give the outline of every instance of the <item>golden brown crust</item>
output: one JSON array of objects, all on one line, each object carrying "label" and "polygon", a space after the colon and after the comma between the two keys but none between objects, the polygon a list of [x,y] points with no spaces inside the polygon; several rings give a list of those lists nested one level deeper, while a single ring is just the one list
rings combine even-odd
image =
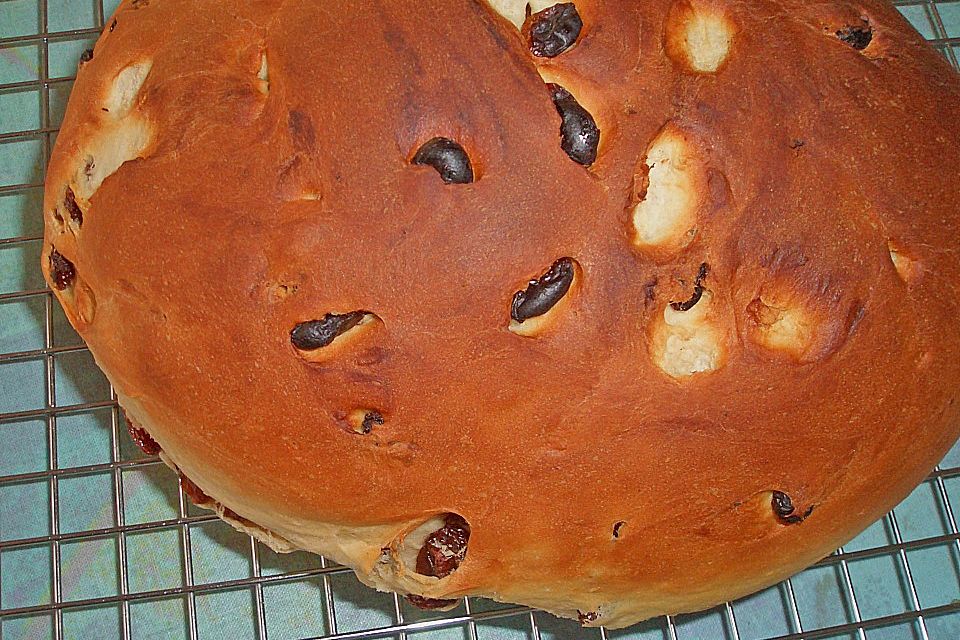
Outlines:
[{"label": "golden brown crust", "polygon": [[[699,609],[773,583],[828,553],[905,496],[947,449],[960,428],[960,275],[956,239],[960,234],[960,80],[888,4],[787,0],[643,2],[576,0],[583,27],[574,47],[551,59],[529,55],[513,3],[449,0],[353,3],[125,1],[79,73],[47,176],[47,239],[76,268],[75,283],[56,293],[131,414],[161,445],[166,457],[220,504],[286,541],[348,563],[371,585],[439,599],[475,594],[537,606],[596,625],[621,626],[652,615]],[[402,535],[447,512],[465,517],[471,531],[465,561],[445,579],[420,576],[401,560]],[[562,256],[579,264],[576,290],[537,335],[510,332],[510,300],[520,286]],[[328,357],[309,360],[290,345],[290,330],[299,322],[364,309],[381,319]],[[560,118],[543,80],[560,83],[592,114],[601,133],[599,155],[589,168],[573,161],[560,147]],[[475,182],[444,185],[433,168],[408,162],[422,143],[437,136],[455,139],[470,156]],[[663,248],[636,243],[635,209],[644,198],[659,198],[655,211],[684,213]],[[676,320],[667,305],[689,299],[699,264],[706,263],[709,312]],[[803,522],[788,524],[770,506],[774,490],[788,494]],[[344,417],[359,409],[382,414],[369,433],[344,427]],[[682,152],[657,152],[657,135],[682,130]],[[73,189],[83,222],[71,219],[66,187]],[[723,353],[707,368],[699,351]]]}]

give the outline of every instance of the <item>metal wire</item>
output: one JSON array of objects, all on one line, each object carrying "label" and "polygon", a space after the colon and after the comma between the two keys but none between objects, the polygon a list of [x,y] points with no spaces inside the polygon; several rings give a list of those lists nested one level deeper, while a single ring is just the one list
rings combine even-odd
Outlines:
[{"label": "metal wire", "polygon": [[[125,514],[123,496],[124,495],[120,448],[119,407],[112,408],[111,415],[111,466],[114,493],[116,497],[114,501],[114,519],[117,524],[125,524]],[[121,640],[130,640],[131,630],[129,600],[124,599],[121,604]],[[122,596],[129,596],[129,583],[127,563],[122,561],[118,565],[120,592]],[[122,529],[117,534],[118,557],[124,560],[127,556],[126,543],[127,529]],[[115,403],[117,399],[115,391],[111,388],[111,398]]]},{"label": "metal wire", "polygon": [[[531,639],[540,640],[541,631],[537,613],[525,607],[512,606],[489,610],[478,609],[476,599],[466,598],[463,613],[407,622],[400,599],[392,597],[393,624],[349,632],[339,632],[331,578],[350,571],[321,557],[319,568],[264,574],[259,543],[249,537],[250,576],[220,581],[196,582],[191,528],[217,519],[211,514],[192,516],[182,490],[178,491],[177,517],[132,524],[126,522],[124,472],[149,469],[161,463],[155,458],[124,460],[121,449],[122,427],[114,390],[109,400],[60,405],[57,398],[56,359],[88,351],[81,345],[57,345],[54,333],[54,298],[48,289],[28,289],[0,294],[0,305],[43,299],[43,348],[0,353],[0,365],[40,361],[44,362],[45,392],[44,407],[0,413],[0,430],[7,423],[39,418],[46,423],[47,470],[0,476],[2,485],[33,482],[48,482],[50,530],[47,535],[0,540],[0,553],[47,544],[51,552],[51,580],[50,603],[0,609],[0,621],[31,615],[52,615],[52,638],[64,639],[64,613],[99,605],[118,605],[120,613],[119,637],[128,640],[136,635],[130,605],[160,598],[183,597],[186,607],[186,630],[190,640],[199,638],[197,596],[244,588],[249,589],[253,599],[252,616],[257,640],[269,640],[264,587],[319,578],[322,585],[322,606],[326,619],[327,640],[353,640],[395,637],[404,640],[408,634],[446,628],[464,628],[471,640],[479,640],[478,626],[500,619],[527,620]],[[924,609],[907,552],[932,547],[952,548],[955,570],[960,571],[960,533],[944,481],[960,476],[960,466],[938,468],[929,476],[947,527],[945,534],[904,541],[895,512],[886,517],[895,539],[891,544],[853,551],[840,550],[814,566],[839,568],[846,602],[852,621],[816,628],[804,624],[793,580],[781,584],[786,598],[786,619],[792,631],[774,638],[778,640],[811,640],[852,633],[864,640],[871,629],[902,623],[913,624],[923,640],[928,640],[927,619],[960,611],[960,600]],[[95,38],[102,31],[106,19],[103,0],[94,3],[94,27],[51,32],[48,0],[38,0],[39,33],[0,38],[0,52],[13,47],[38,46],[39,70],[38,79],[0,84],[0,93],[34,90],[39,92],[39,128],[0,134],[0,144],[40,139],[43,167],[50,157],[51,138],[58,130],[51,121],[50,91],[74,80],[72,76],[50,77],[50,44]],[[62,544],[106,539],[116,540],[118,593],[109,596],[64,600]],[[171,530],[180,533],[182,586],[160,589],[131,591],[128,535]],[[864,619],[849,566],[852,561],[896,556],[906,581],[911,609],[894,614]],[[62,531],[60,495],[62,480],[100,472],[111,475],[113,525],[81,531]],[[78,414],[110,409],[110,462],[60,468],[58,420]],[[933,35],[931,41],[955,68],[960,69],[956,49],[960,49],[960,37],[949,36],[938,7],[940,0],[893,0],[898,7],[921,7],[927,16]],[[730,640],[743,638],[733,603],[725,603],[718,610]],[[683,639],[683,622],[668,615],[660,620],[662,632],[671,640]],[[23,194],[42,187],[42,181],[0,185],[0,196]],[[35,234],[0,238],[0,247],[34,246],[43,239]],[[608,632],[601,628],[599,638],[607,640]]]}]

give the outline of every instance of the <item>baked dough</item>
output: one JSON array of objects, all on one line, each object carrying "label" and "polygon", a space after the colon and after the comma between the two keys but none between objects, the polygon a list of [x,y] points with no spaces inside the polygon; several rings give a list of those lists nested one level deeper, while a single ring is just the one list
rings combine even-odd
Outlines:
[{"label": "baked dough", "polygon": [[433,600],[476,595],[538,607],[591,625],[624,626],[651,616],[698,610],[773,584],[828,554],[906,496],[957,438],[960,383],[960,211],[960,82],[954,70],[885,2],[773,0],[578,1],[572,6],[493,0],[389,0],[357,2],[125,0],[81,66],[48,170],[43,272],[145,442],[185,476],[194,498],[277,549],[309,549],[351,567],[370,586]]}]

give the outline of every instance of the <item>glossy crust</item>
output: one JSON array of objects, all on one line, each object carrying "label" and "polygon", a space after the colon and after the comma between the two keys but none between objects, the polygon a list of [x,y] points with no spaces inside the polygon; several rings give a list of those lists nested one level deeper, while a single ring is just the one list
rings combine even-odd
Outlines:
[{"label": "glossy crust", "polygon": [[[584,25],[575,46],[552,59],[531,56],[510,0],[494,2],[512,22],[479,0],[351,2],[125,0],[77,78],[47,175],[45,275],[53,246],[76,267],[75,284],[55,293],[118,392],[124,409],[162,445],[164,458],[263,538],[329,555],[375,587],[442,599],[474,594],[537,606],[594,625],[622,626],[654,615],[694,610],[768,586],[826,555],[904,497],[958,436],[960,349],[957,242],[960,232],[960,80],[887,4],[779,0],[672,2],[576,1]],[[631,212],[663,179],[644,160],[653,140],[665,129],[683,141],[689,159],[679,163],[697,223],[659,249],[635,244]],[[512,295],[565,255],[578,261],[581,279],[572,296],[534,336],[509,331]],[[471,530],[465,561],[445,579],[417,575],[404,534],[448,512],[463,516]],[[560,120],[544,81],[559,82],[594,116],[601,133],[598,159],[589,169],[574,162],[560,148]],[[312,363],[289,344],[298,322],[366,309],[382,320]],[[475,182],[445,185],[432,167],[410,165],[417,148],[437,135],[459,142],[471,158]],[[689,299],[700,264],[708,263],[709,310],[683,321],[709,323],[711,330],[659,346],[654,337],[687,330],[666,306]],[[657,360],[698,340],[718,348],[694,373]],[[865,21],[873,32],[869,45],[857,50],[835,34]],[[788,496],[799,520],[780,518],[771,505],[774,490]],[[348,417],[373,411],[384,419],[365,434]],[[685,32],[692,15],[717,19]],[[63,201],[70,184],[82,219]]]}]

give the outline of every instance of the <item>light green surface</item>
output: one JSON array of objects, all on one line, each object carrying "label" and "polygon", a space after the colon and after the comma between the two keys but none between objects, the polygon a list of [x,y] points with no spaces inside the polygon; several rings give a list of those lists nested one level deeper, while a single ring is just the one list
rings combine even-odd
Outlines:
[{"label": "light green surface", "polygon": [[[58,353],[49,363],[40,355],[0,361],[0,544],[54,533],[49,501],[55,492],[59,505],[57,522],[60,533],[156,523],[179,516],[179,497],[173,475],[157,464],[63,476],[54,486],[47,476],[14,482],[3,476],[75,467],[141,459],[126,437],[112,439],[113,408],[92,408],[56,417],[53,443],[44,416],[12,419],[4,414],[45,408],[48,363],[56,378],[52,407],[110,402],[110,390],[85,351]],[[40,188],[9,186],[41,182],[46,142],[42,133],[20,133],[57,126],[71,83],[57,78],[72,75],[79,53],[96,37],[94,33],[52,35],[47,46],[49,90],[41,88],[43,43],[36,39],[4,40],[41,31],[39,0],[0,0],[0,240],[40,235]],[[121,594],[120,539],[115,533],[63,541],[56,550],[49,542],[0,547],[0,640],[53,639],[54,618],[48,613],[17,616],[3,615],[11,609],[51,603],[53,596],[53,554],[59,552],[61,599],[66,602]],[[250,578],[254,570],[249,539],[218,521],[204,521],[184,526],[155,526],[123,536],[129,593],[185,587],[186,559],[191,561],[191,581],[198,585]],[[267,584],[262,589],[265,628],[271,640],[317,636],[332,632],[331,610],[340,633],[395,624],[394,598],[365,589],[349,572],[333,571],[326,585],[320,575]],[[928,480],[895,511],[901,535],[907,541],[938,539],[936,543],[906,551],[921,607],[936,607],[960,599],[960,559],[957,546],[939,538],[952,532],[936,484]],[[914,609],[903,562],[886,547],[896,541],[889,520],[872,526],[846,548],[847,552],[884,548],[848,564],[861,618],[871,619]],[[835,564],[808,569],[791,581],[802,623],[806,631],[852,622],[855,616],[842,570]],[[193,603],[198,638],[257,638],[255,590],[246,585],[228,589],[199,591]],[[0,300],[0,355],[44,349],[47,302],[42,295]],[[732,604],[741,639],[768,638],[794,631],[788,593],[782,585]],[[138,639],[189,638],[188,600],[180,594],[129,604],[130,637]],[[0,296],[45,287],[36,267],[41,242],[28,239],[0,245]],[[107,639],[121,637],[122,608],[116,603],[63,610],[63,638]],[[98,28],[98,0],[48,0],[48,32]],[[931,21],[927,3],[901,6],[902,13],[929,39],[960,37],[960,2],[937,2],[944,24]],[[728,611],[721,609],[676,619],[680,640],[733,638]],[[262,574],[273,576],[318,569],[321,559],[304,553],[280,556],[259,545]],[[528,614],[478,623],[477,636],[482,639],[534,638]],[[542,638],[600,638],[600,633],[542,614],[535,615]],[[960,639],[960,613],[925,618],[926,632],[932,640]],[[51,308],[52,347],[69,347],[80,343],[54,302]],[[663,619],[614,633],[608,637],[650,640],[668,638]],[[918,623],[909,622],[867,631],[869,640],[920,638]],[[469,639],[469,628],[463,625],[409,636],[435,640]],[[947,478],[944,485],[953,505],[960,506],[960,478]],[[407,621],[433,617],[402,604],[402,614]],[[486,601],[470,600],[474,613],[503,607]],[[960,447],[944,461],[944,467],[960,467]],[[120,486],[123,520],[115,512],[116,486]],[[42,122],[41,100],[49,100],[49,122]],[[450,615],[465,613],[463,605]]]}]

